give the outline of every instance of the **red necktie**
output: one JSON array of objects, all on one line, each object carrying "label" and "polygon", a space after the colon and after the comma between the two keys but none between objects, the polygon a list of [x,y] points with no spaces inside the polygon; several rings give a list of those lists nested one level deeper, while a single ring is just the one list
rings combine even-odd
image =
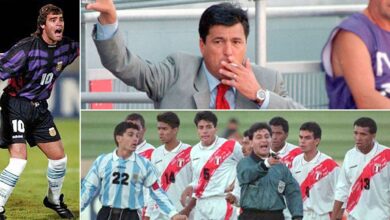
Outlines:
[{"label": "red necktie", "polygon": [[230,109],[229,103],[228,102],[225,97],[225,95],[227,91],[230,87],[221,83],[217,86],[217,91],[216,104],[215,108],[218,109]]}]

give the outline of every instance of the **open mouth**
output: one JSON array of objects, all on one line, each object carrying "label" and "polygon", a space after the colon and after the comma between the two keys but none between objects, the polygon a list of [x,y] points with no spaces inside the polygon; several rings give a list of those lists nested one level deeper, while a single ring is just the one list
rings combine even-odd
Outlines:
[{"label": "open mouth", "polygon": [[63,31],[63,28],[57,28],[54,33],[56,34],[54,35],[58,35],[56,36],[61,35],[62,35]]},{"label": "open mouth", "polygon": [[268,145],[266,143],[265,145],[261,145],[260,148],[268,148]]}]

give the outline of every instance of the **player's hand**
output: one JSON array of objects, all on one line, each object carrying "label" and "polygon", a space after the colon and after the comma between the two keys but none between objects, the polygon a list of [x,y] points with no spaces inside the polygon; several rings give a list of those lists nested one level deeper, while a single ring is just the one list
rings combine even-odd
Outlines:
[{"label": "player's hand", "polygon": [[188,219],[187,216],[178,214],[174,215],[171,219],[172,220],[187,220]]},{"label": "player's hand", "polygon": [[113,1],[114,0],[96,0],[96,2],[87,4],[85,7],[87,10],[93,10],[99,12],[100,12],[99,21],[102,25],[109,24],[114,24],[117,19],[116,9],[114,4]]},{"label": "player's hand", "polygon": [[141,219],[144,220],[150,220],[150,217],[146,216],[145,216]]},{"label": "player's hand", "polygon": [[228,203],[233,204],[235,204],[237,200],[235,196],[231,193],[228,193],[225,197],[225,199]]},{"label": "player's hand", "polygon": [[240,93],[250,100],[256,100],[256,92],[262,88],[259,83],[258,83],[250,64],[249,58],[245,60],[243,64],[234,60],[233,56],[229,56],[228,59],[229,62],[221,61],[222,68],[218,71],[228,79],[222,79],[222,83],[236,88]]},{"label": "player's hand", "polygon": [[183,207],[186,207],[187,205],[187,201],[189,201],[192,197],[193,192],[193,188],[192,186],[188,186],[188,188],[187,186],[183,192],[182,192],[181,196],[180,201]]},{"label": "player's hand", "polygon": [[179,214],[184,215],[188,217],[191,211],[192,210],[187,207],[186,207],[180,211]]}]

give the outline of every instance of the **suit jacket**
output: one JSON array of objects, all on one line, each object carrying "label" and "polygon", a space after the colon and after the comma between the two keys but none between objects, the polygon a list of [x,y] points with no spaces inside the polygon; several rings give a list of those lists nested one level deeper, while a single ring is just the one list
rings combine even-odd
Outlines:
[{"label": "suit jacket", "polygon": [[[119,29],[112,38],[107,40],[94,40],[103,65],[103,66],[113,73],[115,76],[128,85],[132,86],[141,91],[146,92],[150,99],[154,101],[155,108],[168,109],[208,109],[210,102],[210,93],[208,83],[205,75],[201,67],[204,58],[183,53],[175,53],[170,55],[159,63],[153,63],[144,60],[133,54],[127,49]],[[269,109],[278,109],[301,108],[303,107],[289,98],[280,73],[254,65],[252,68],[260,85],[264,88],[270,91],[270,96]],[[236,94],[236,109],[258,109],[257,104],[245,97],[237,91]]]}]

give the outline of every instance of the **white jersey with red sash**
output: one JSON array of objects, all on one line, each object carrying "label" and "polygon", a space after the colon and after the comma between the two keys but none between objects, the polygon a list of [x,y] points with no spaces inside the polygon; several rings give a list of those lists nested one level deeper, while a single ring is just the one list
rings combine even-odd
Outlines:
[{"label": "white jersey with red sash", "polygon": [[373,219],[378,220],[386,220],[390,219],[390,149],[376,142],[372,150],[368,153],[364,154],[355,147],[347,152],[343,164],[337,184],[336,190],[335,199],[342,202],[347,203],[346,209],[350,216],[357,220]]},{"label": "white jersey with red sash", "polygon": [[278,152],[275,152],[271,150],[270,149],[271,153],[279,154],[277,155],[281,158],[281,162],[285,163],[288,168],[291,169],[292,165],[292,163],[295,157],[302,153],[302,151],[299,147],[294,145],[287,142],[286,142],[284,147]]},{"label": "white jersey with red sash", "polygon": [[197,202],[195,214],[195,219],[207,216],[211,219],[234,219],[235,213],[234,209],[231,205],[226,203],[225,198],[225,191],[236,179],[236,168],[238,161],[242,159],[243,157],[241,146],[238,142],[231,140],[227,140],[223,138],[217,137],[211,146],[204,147],[200,142],[194,146],[191,152],[191,163],[193,171],[193,177],[194,195],[197,199]]},{"label": "white jersey with red sash", "polygon": [[304,154],[299,155],[294,159],[291,171],[294,177],[300,185],[301,189],[304,211],[312,211],[319,215],[323,215],[325,214],[329,217],[328,213],[332,211],[334,200],[334,193],[340,169],[337,163],[330,157],[318,151],[315,157],[311,161],[307,162],[304,158]]},{"label": "white jersey with red sash", "polygon": [[[158,175],[160,179],[161,187],[167,193],[168,197],[174,205],[177,210],[182,210],[183,208],[180,202],[180,198],[181,194],[186,187],[191,183],[192,179],[192,172],[191,168],[190,159],[191,146],[187,144],[180,142],[179,145],[170,151],[166,150],[164,145],[157,148],[152,154],[151,161],[157,171]],[[159,209],[154,200],[152,200],[148,205],[146,216],[150,216],[150,220],[159,219],[169,219],[169,217],[160,212]]]},{"label": "white jersey with red sash", "polygon": [[152,145],[146,142],[146,140],[143,141],[143,142],[138,145],[137,144],[136,150],[135,152],[141,156],[142,156],[148,159],[149,161],[151,158],[151,156],[153,152],[155,149]]}]

